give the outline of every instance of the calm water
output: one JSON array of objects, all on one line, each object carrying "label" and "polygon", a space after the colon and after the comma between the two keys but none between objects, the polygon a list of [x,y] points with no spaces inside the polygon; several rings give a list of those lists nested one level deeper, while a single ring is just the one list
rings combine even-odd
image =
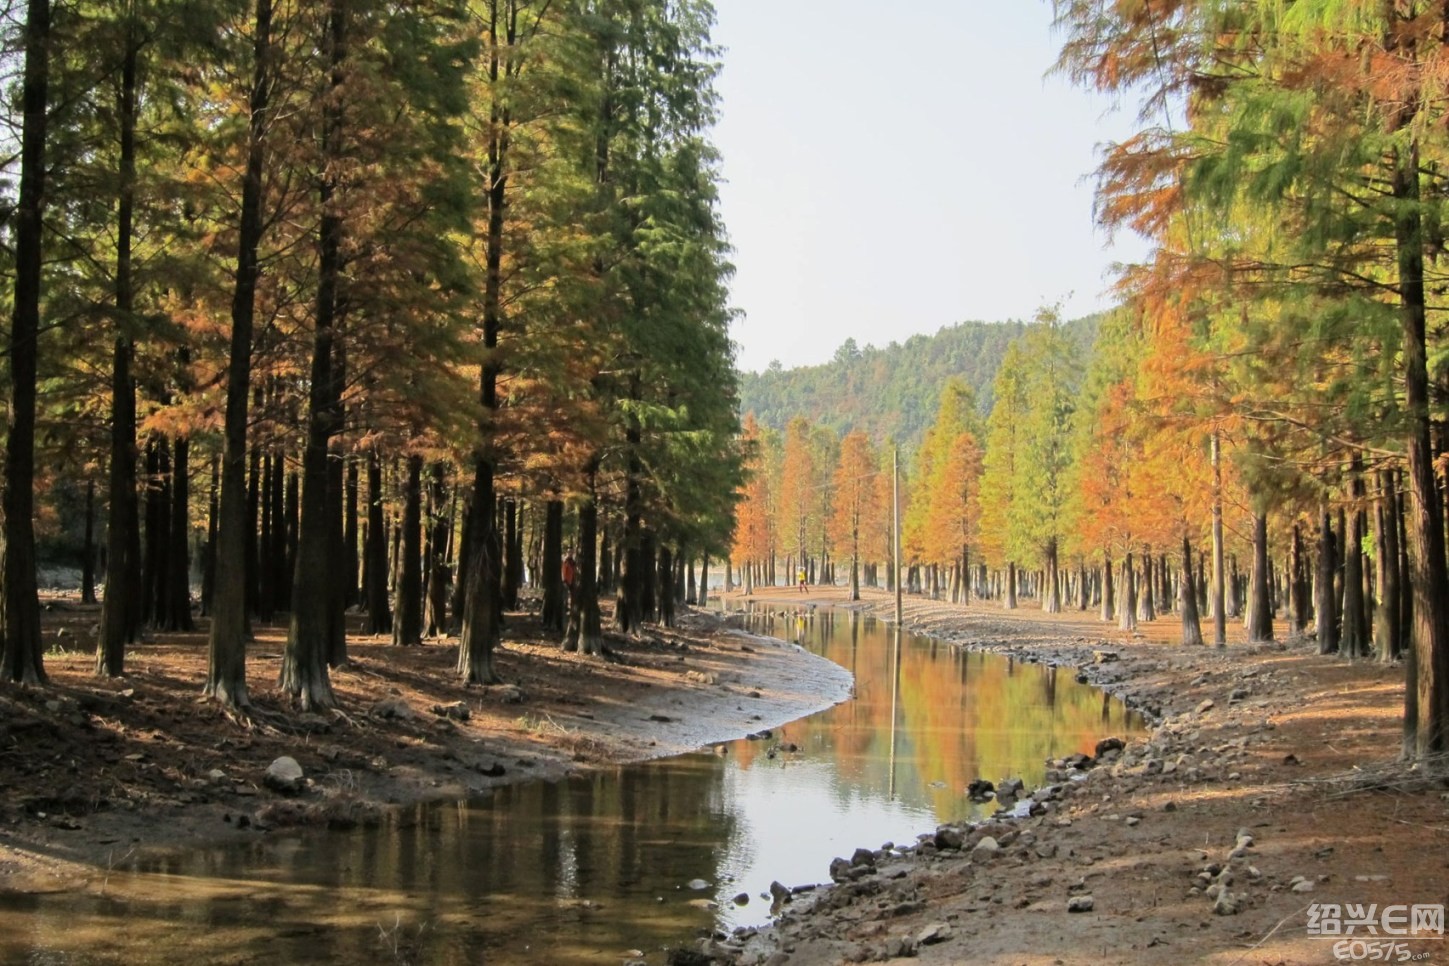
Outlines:
[{"label": "calm water", "polygon": [[854,700],[774,731],[771,737],[553,783],[540,782],[502,789],[486,800],[414,809],[384,827],[348,833],[270,834],[245,847],[204,850],[117,871],[108,878],[112,896],[0,897],[0,960],[39,963],[235,962],[618,963],[635,949],[662,963],[664,947],[683,944],[704,930],[762,923],[769,919],[768,885],[826,881],[830,858],[891,841],[906,843],[940,823],[977,812],[962,791],[972,778],[1023,777],[1029,788],[1041,782],[1046,757],[1091,750],[1099,738],[1140,728],[1119,703],[1075,682],[1071,673],[960,651],[928,639],[904,637],[896,664],[894,628],[846,613],[804,611],[739,617],[749,632],[793,640],[851,670],[857,678]]}]

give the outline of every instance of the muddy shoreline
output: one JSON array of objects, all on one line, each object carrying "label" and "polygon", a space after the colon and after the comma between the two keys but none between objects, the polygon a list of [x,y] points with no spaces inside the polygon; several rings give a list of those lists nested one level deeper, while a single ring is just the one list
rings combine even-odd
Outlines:
[{"label": "muddy shoreline", "polygon": [[[1442,847],[1449,834],[1444,774],[1408,768],[1396,761],[1403,668],[1320,656],[1308,640],[1245,645],[1240,627],[1231,626],[1228,648],[1184,648],[1176,619],[1160,619],[1127,634],[1081,613],[1054,615],[906,599],[905,627],[964,647],[1057,666],[1125,701],[1152,722],[1151,734],[1089,762],[1054,761],[1045,787],[1020,794],[1033,815],[924,830],[916,843],[866,843],[834,864],[792,901],[773,927],[706,940],[701,949],[723,963],[814,964],[905,960],[941,963],[1334,963],[1333,939],[1308,931],[1308,909],[1315,901],[1387,908],[1397,903],[1448,903],[1443,860],[1425,861],[1425,847]],[[875,592],[850,605],[829,591],[801,597],[770,591],[755,598],[772,603],[837,603],[893,621],[894,598]],[[1449,955],[1439,934],[1396,938],[1404,955]]]},{"label": "muddy shoreline", "polygon": [[[240,722],[199,696],[206,660],[203,635],[163,635],[132,648],[125,678],[95,678],[89,648],[66,646],[82,638],[96,614],[65,595],[46,600],[48,687],[0,689],[0,895],[95,890],[110,868],[133,857],[250,840],[276,829],[312,826],[338,828],[383,821],[390,811],[419,804],[473,798],[497,787],[678,754],[789,722],[844,700],[852,687],[848,672],[793,645],[744,635],[718,613],[687,609],[674,629],[653,628],[636,638],[608,637],[606,660],[563,654],[529,614],[514,615],[498,658],[504,684],[468,689],[454,683],[455,641],[401,649],[361,635],[349,635],[351,662],[332,676],[342,709],[331,715],[294,715],[273,686],[284,630],[263,626],[249,652],[249,679],[257,715]],[[268,787],[266,769],[282,755],[298,761],[305,779],[295,794]]]}]

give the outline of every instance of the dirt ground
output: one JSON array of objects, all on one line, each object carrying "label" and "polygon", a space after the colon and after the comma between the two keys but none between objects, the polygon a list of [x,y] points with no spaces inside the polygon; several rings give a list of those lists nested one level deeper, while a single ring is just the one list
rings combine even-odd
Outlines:
[{"label": "dirt ground", "polygon": [[[74,595],[47,595],[43,601],[49,687],[0,689],[0,892],[34,893],[90,889],[121,856],[254,836],[276,826],[346,826],[376,820],[387,806],[466,797],[504,783],[562,776],[582,768],[680,753],[787,722],[845,699],[851,684],[849,673],[792,645],[730,632],[716,614],[687,610],[674,629],[654,629],[636,639],[608,636],[606,659],[564,654],[531,614],[511,614],[497,664],[506,684],[468,689],[456,682],[456,639],[403,648],[358,633],[349,637],[350,663],[331,675],[342,710],[326,716],[289,713],[276,683],[286,628],[259,626],[248,652],[248,683],[257,714],[241,722],[201,696],[208,655],[204,633],[155,635],[129,650],[126,676],[108,680],[94,675],[93,636],[99,608],[80,605]],[[265,784],[266,769],[280,756],[291,756],[302,768],[306,788],[283,795]]]},{"label": "dirt ground", "polygon": [[[1228,648],[1184,648],[1177,618],[1163,618],[1128,634],[1080,613],[1056,615],[906,599],[906,625],[959,643],[1068,667],[1152,716],[1151,734],[1081,770],[1062,761],[1059,787],[1040,791],[1039,815],[943,829],[915,846],[885,851],[869,841],[839,885],[798,895],[774,928],[709,944],[711,953],[732,962],[813,964],[914,959],[924,963],[1045,964],[1127,963],[1310,964],[1352,961],[1400,962],[1449,958],[1441,930],[1420,930],[1415,938],[1394,935],[1403,906],[1449,904],[1449,779],[1399,764],[1403,668],[1322,656],[1306,641],[1247,646],[1240,626],[1230,626]],[[858,606],[891,619],[895,601],[878,593]],[[1341,912],[1317,909],[1320,935],[1308,932],[1311,904],[1339,904]],[[842,596],[828,591],[810,597],[822,603]]]},{"label": "dirt ground", "polygon": [[[815,964],[915,958],[924,963],[1332,963],[1335,941],[1360,962],[1449,957],[1439,934],[1400,938],[1359,926],[1349,938],[1308,933],[1312,903],[1354,904],[1361,920],[1393,906],[1449,903],[1449,782],[1397,763],[1403,669],[1319,656],[1307,642],[1246,646],[1236,625],[1227,649],[1181,647],[1173,617],[1128,634],[1079,614],[1056,615],[906,600],[907,625],[958,644],[1071,667],[1151,716],[1151,734],[1083,769],[1059,762],[1060,783],[1039,791],[1035,816],[923,831],[923,842],[886,851],[866,841],[833,887],[796,895],[775,927],[707,942],[708,953],[725,962]],[[406,649],[354,634],[351,664],[333,675],[344,710],[329,716],[290,715],[275,688],[283,629],[263,626],[249,654],[249,681],[262,715],[242,725],[200,697],[207,653],[203,635],[160,635],[133,648],[123,680],[95,678],[89,643],[97,610],[58,595],[44,602],[49,688],[0,688],[0,891],[90,890],[120,854],[258,834],[270,826],[367,822],[389,805],[465,795],[502,783],[683,751],[785,722],[844,698],[849,675],[785,643],[775,645],[730,633],[715,615],[692,613],[676,629],[611,641],[606,662],[562,654],[528,614],[512,617],[498,660],[506,685],[470,690],[453,683],[456,646],[444,641]],[[265,787],[263,772],[281,754],[296,758],[308,780],[303,793],[287,797]],[[843,592],[781,590],[756,597],[845,606]],[[877,592],[856,606],[890,619],[894,600]],[[461,701],[467,721],[436,714]]]}]

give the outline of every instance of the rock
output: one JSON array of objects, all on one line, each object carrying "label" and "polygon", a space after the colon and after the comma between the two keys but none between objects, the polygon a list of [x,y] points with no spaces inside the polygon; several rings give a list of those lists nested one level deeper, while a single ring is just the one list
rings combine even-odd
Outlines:
[{"label": "rock", "polygon": [[945,824],[937,829],[934,840],[935,848],[958,850],[962,849],[965,843],[965,835],[959,827]]},{"label": "rock", "polygon": [[750,901],[750,895],[746,892],[742,892],[733,897],[734,904],[738,906],[746,906]]},{"label": "rock", "polygon": [[1094,908],[1094,898],[1090,895],[1073,896],[1067,901],[1067,913],[1083,913],[1092,911]]},{"label": "rock", "polygon": [[1099,664],[1115,662],[1121,658],[1117,652],[1101,650],[1093,650],[1093,657],[1094,663]]},{"label": "rock", "polygon": [[914,942],[917,946],[926,946],[946,941],[953,937],[953,930],[949,924],[942,922],[927,924],[915,937]]},{"label": "rock", "polygon": [[694,891],[702,891],[710,888],[710,883],[705,880],[696,878],[692,880],[687,884],[688,888]]},{"label": "rock", "polygon": [[914,956],[915,952],[915,944],[911,937],[900,936],[891,938],[885,943],[884,959],[907,958]]},{"label": "rock", "polygon": [[432,713],[446,719],[457,721],[468,721],[471,716],[471,712],[467,704],[461,700],[448,704],[434,705],[431,709]]},{"label": "rock", "polygon": [[853,854],[851,860],[851,867],[865,867],[874,868],[876,864],[876,859],[873,851],[862,848],[857,848]]},{"label": "rock", "polygon": [[1205,699],[1196,708],[1195,713],[1200,715],[1209,711],[1215,707],[1215,702],[1211,699]]},{"label": "rock", "polygon": [[269,788],[283,794],[295,794],[301,791],[305,785],[305,778],[301,766],[292,757],[282,756],[273,761],[264,774],[263,783]]},{"label": "rock", "polygon": [[369,716],[384,720],[410,720],[416,718],[416,714],[406,701],[398,698],[384,700],[376,703],[369,709]]},{"label": "rock", "polygon": [[207,775],[209,781],[217,783],[225,781],[227,778],[225,772],[220,769],[211,769]]},{"label": "rock", "polygon": [[481,763],[477,764],[475,768],[478,772],[486,777],[502,777],[506,772],[504,766],[500,763],[495,762],[486,766]]},{"label": "rock", "polygon": [[777,880],[772,882],[769,888],[769,894],[773,902],[778,903],[782,903],[786,901],[790,898],[791,893],[789,889]]},{"label": "rock", "polygon": [[1303,893],[1312,892],[1315,888],[1315,881],[1300,876],[1293,879],[1291,886],[1291,891],[1295,893]]},{"label": "rock", "polygon": [[972,848],[971,857],[976,860],[988,860],[995,857],[1000,851],[1001,846],[993,836],[985,836]]},{"label": "rock", "polygon": [[994,784],[987,780],[978,778],[969,783],[966,790],[967,795],[972,801],[983,802],[989,799],[994,794]]},{"label": "rock", "polygon": [[1226,890],[1221,890],[1215,899],[1213,910],[1215,915],[1224,916],[1236,915],[1240,912],[1244,896],[1232,893]]},{"label": "rock", "polygon": [[1122,751],[1125,747],[1124,741],[1120,738],[1115,736],[1102,739],[1097,744],[1095,748],[1095,756],[1099,758],[1111,751]]},{"label": "rock", "polygon": [[518,704],[523,702],[524,696],[522,690],[515,686],[504,686],[499,693],[499,697],[504,704]]},{"label": "rock", "polygon": [[1065,767],[1078,770],[1085,770],[1091,767],[1094,763],[1092,757],[1082,753],[1076,753],[1064,759]]},{"label": "rock", "polygon": [[1233,689],[1230,693],[1229,698],[1229,703],[1237,703],[1249,697],[1251,693],[1250,689],[1243,687]]},{"label": "rock", "polygon": [[999,801],[1003,796],[1014,798],[1020,797],[1024,793],[1025,787],[1024,780],[1018,777],[1013,777],[1004,780],[996,786],[996,793]]},{"label": "rock", "polygon": [[1134,827],[1140,824],[1141,820],[1140,817],[1134,816],[1128,816],[1125,820],[1125,824],[1129,827]]}]

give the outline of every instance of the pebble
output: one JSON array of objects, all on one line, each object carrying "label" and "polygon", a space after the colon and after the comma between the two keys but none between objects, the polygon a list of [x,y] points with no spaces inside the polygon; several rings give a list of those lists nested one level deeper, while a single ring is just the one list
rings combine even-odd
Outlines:
[{"label": "pebble", "polygon": [[1094,910],[1094,898],[1090,895],[1080,895],[1071,897],[1067,902],[1067,913],[1082,913]]}]

